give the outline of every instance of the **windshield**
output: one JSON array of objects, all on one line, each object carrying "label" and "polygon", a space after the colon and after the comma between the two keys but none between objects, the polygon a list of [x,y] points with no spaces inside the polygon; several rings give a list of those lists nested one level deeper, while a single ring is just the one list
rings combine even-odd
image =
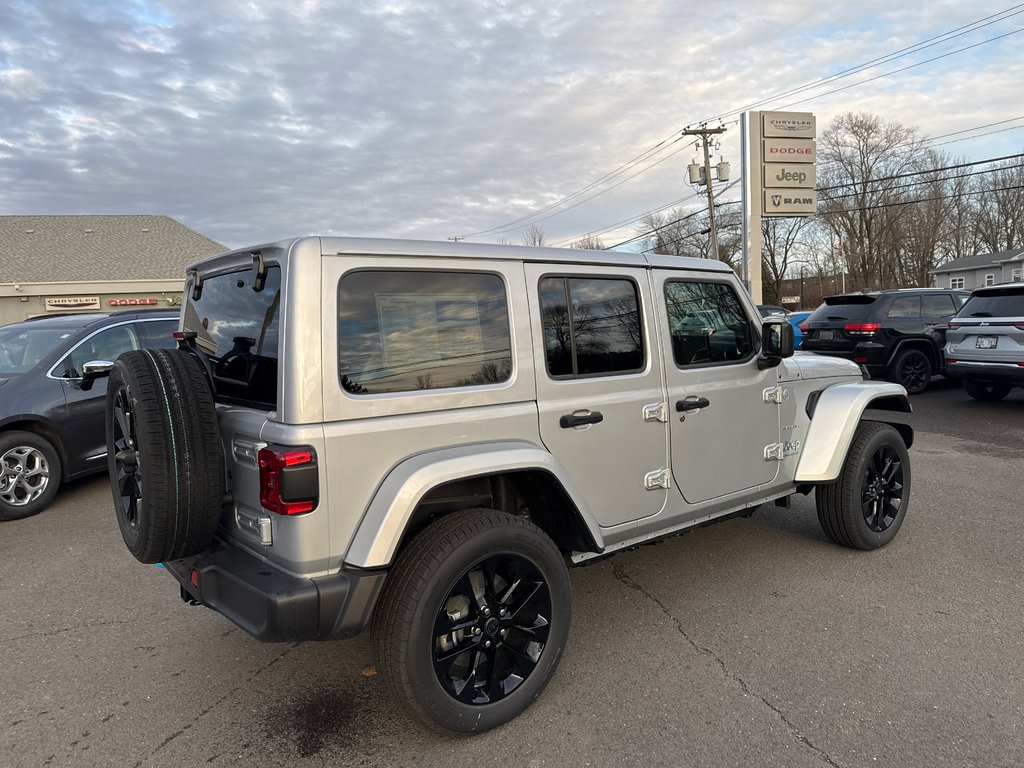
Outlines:
[{"label": "windshield", "polygon": [[0,376],[8,376],[20,374],[29,371],[66,339],[74,335],[76,329],[45,327],[32,327],[28,325],[21,324],[8,328],[0,328]]},{"label": "windshield", "polygon": [[194,300],[188,295],[184,313],[183,330],[197,332],[196,345],[209,356],[216,397],[220,400],[271,409],[276,407],[280,307],[281,269],[275,265],[267,268],[265,284],[260,291],[253,290],[255,273],[250,269],[204,278],[199,299]]}]

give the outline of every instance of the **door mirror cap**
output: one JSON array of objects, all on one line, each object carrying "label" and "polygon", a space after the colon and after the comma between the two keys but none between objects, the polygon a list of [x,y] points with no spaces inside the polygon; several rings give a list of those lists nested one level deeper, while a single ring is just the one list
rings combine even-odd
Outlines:
[{"label": "door mirror cap", "polygon": [[102,360],[92,360],[83,364],[80,386],[82,390],[86,391],[90,390],[97,379],[109,376],[111,370],[114,362]]},{"label": "door mirror cap", "polygon": [[760,354],[758,358],[758,368],[763,369],[774,367],[780,364],[781,360],[794,355],[794,331],[792,326],[786,319],[769,318],[762,321],[761,334],[762,341]]}]

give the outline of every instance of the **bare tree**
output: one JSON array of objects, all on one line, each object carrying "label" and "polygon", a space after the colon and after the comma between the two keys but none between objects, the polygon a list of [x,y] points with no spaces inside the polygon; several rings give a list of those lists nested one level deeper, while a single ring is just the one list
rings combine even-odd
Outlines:
[{"label": "bare tree", "polygon": [[908,199],[898,177],[921,166],[924,144],[916,129],[893,122],[885,122],[876,115],[848,112],[839,116],[819,140],[819,183],[820,211],[827,225],[841,240],[849,271],[858,287],[890,287],[903,284],[895,263],[898,256],[898,245],[905,206],[895,205]]},{"label": "bare tree", "polygon": [[800,235],[808,228],[810,218],[786,218],[764,217],[762,221],[762,275],[763,299],[766,304],[781,304],[781,283],[795,257],[805,247]]},{"label": "bare tree", "polygon": [[527,231],[522,236],[522,241],[524,245],[531,246],[544,246],[546,240],[543,228],[535,224],[531,224]]},{"label": "bare tree", "polygon": [[601,250],[605,249],[605,243],[598,237],[587,234],[571,243],[570,247],[574,249]]},{"label": "bare tree", "polygon": [[1024,169],[1014,159],[1000,163],[997,171],[984,175],[980,188],[977,216],[977,233],[981,244],[992,253],[1018,248],[1024,245]]}]

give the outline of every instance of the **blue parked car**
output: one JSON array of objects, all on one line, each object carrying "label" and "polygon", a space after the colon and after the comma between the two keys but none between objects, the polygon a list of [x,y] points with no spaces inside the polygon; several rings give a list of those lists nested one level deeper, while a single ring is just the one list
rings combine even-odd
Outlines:
[{"label": "blue parked car", "polygon": [[800,327],[812,313],[812,311],[799,311],[786,314],[786,318],[794,329],[794,348],[799,349],[802,341],[803,333]]}]

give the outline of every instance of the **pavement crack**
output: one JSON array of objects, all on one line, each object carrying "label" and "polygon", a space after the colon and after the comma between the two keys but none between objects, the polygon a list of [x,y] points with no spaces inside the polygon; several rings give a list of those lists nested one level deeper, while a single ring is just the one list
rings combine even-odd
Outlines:
[{"label": "pavement crack", "polygon": [[298,647],[300,643],[290,643],[289,647],[254,672],[248,677],[201,711],[185,724],[166,738],[150,753],[151,757],[156,755],[175,739],[185,733],[210,712],[243,688],[253,682],[256,678],[286,657],[291,651]]},{"label": "pavement crack", "polygon": [[0,643],[8,643],[26,639],[41,637],[50,637],[69,632],[85,629],[90,629],[107,626],[122,625],[128,625],[137,623],[140,619],[133,619],[131,620],[110,620],[94,622],[85,622],[71,626],[56,628],[48,630],[31,632],[21,635],[0,639]]},{"label": "pavement crack", "polygon": [[745,680],[730,669],[724,660],[710,648],[700,644],[689,635],[680,620],[656,597],[625,571],[625,565],[612,561],[614,577],[628,588],[640,593],[657,606],[674,625],[677,631],[691,647],[699,653],[712,659],[719,667],[726,678],[736,683],[745,694],[760,701],[778,717],[797,741],[811,749],[827,764],[836,768],[840,768],[839,764],[824,750],[816,745],[788,718],[784,712],[765,697],[755,692]]}]

